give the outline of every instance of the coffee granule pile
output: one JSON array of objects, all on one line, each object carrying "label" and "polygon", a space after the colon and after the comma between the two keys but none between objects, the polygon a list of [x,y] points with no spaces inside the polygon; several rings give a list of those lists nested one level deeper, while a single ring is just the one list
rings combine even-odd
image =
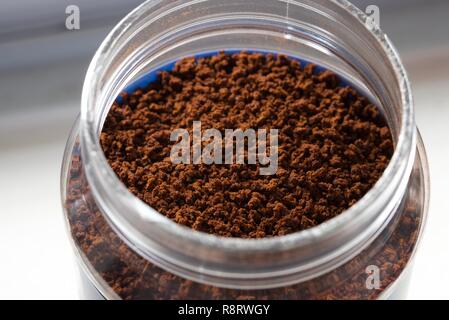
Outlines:
[{"label": "coffee granule pile", "polygon": [[[335,73],[320,70],[312,64],[303,65],[297,60],[281,55],[241,52],[232,54],[222,53],[213,56],[198,58],[188,58],[178,61],[172,71],[161,71],[156,80],[147,86],[129,94],[124,94],[112,105],[101,134],[101,145],[111,167],[130,191],[157,211],[178,223],[199,231],[227,237],[256,238],[284,235],[310,228],[337,216],[356,202],[376,183],[388,164],[393,152],[392,137],[384,119],[377,107],[353,88],[344,84]],[[278,169],[274,175],[259,175],[260,164],[172,164],[169,154],[174,143],[170,141],[170,134],[177,129],[183,128],[191,132],[193,121],[201,121],[202,130],[213,128],[223,132],[227,129],[278,129]]]}]

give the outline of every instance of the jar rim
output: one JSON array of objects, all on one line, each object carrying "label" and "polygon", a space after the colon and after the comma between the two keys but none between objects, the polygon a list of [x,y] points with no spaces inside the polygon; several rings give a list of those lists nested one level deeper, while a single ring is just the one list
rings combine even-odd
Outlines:
[{"label": "jar rim", "polygon": [[[311,244],[354,227],[370,214],[372,223],[375,219],[379,229],[386,222],[376,219],[376,210],[367,210],[367,208],[378,208],[385,199],[389,197],[387,186],[392,184],[399,185],[404,178],[410,175],[415,154],[416,132],[413,108],[413,100],[409,81],[405,69],[397,52],[386,35],[376,26],[370,29],[365,24],[367,17],[363,12],[346,0],[331,0],[331,2],[339,6],[361,22],[367,28],[386,54],[392,67],[401,92],[402,113],[401,118],[401,128],[393,156],[383,174],[374,186],[357,202],[339,215],[323,223],[309,229],[282,236],[256,239],[230,238],[200,232],[178,224],[164,216],[132,194],[121,182],[110,167],[103,153],[97,133],[98,123],[92,120],[91,106],[94,101],[93,84],[98,82],[104,56],[109,54],[114,47],[117,36],[125,31],[135,20],[141,10],[145,10],[162,2],[153,0],[143,3],[122,20],[107,37],[99,48],[92,61],[87,72],[83,89],[80,128],[80,135],[83,160],[88,179],[100,208],[107,208],[111,207],[103,198],[112,197],[105,192],[112,189],[116,195],[120,195],[116,200],[122,201],[122,207],[134,208],[126,214],[136,214],[138,219],[151,220],[163,232],[174,235],[179,239],[206,246],[212,250],[219,250],[237,252],[267,252],[273,250],[288,251]],[[138,236],[129,238],[128,230],[132,227],[123,219],[111,216],[103,213],[114,228],[131,245],[139,252],[148,254],[143,248],[148,243],[140,240]],[[331,254],[336,256],[348,248],[342,247]],[[355,242],[347,245],[351,246],[367,234],[361,234],[359,238],[352,240]],[[98,178],[102,180],[103,186],[98,186]],[[327,255],[325,260],[330,260],[332,255]],[[170,260],[170,257],[164,256],[163,259]],[[183,5],[199,1],[195,0]],[[95,175],[97,179],[90,178]]]}]

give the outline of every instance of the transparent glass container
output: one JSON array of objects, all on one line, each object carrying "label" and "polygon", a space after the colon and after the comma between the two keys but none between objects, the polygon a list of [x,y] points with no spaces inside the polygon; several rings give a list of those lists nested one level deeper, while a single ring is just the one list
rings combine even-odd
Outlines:
[{"label": "transparent glass container", "polygon": [[[62,200],[68,228],[82,275],[83,298],[127,299],[380,299],[404,297],[412,263],[425,223],[429,192],[428,168],[424,147],[415,126],[412,95],[406,73],[396,52],[385,34],[370,22],[362,12],[346,1],[340,0],[297,1],[269,0],[250,1],[242,0],[207,0],[185,1],[151,0],[138,7],[116,26],[100,47],[90,65],[83,89],[81,112],[68,141],[63,162],[61,181]],[[231,49],[279,52],[306,60],[336,72],[366,94],[383,112],[393,135],[395,152],[386,170],[375,186],[359,201],[337,217],[310,229],[284,236],[260,239],[224,238],[199,232],[177,224],[160,214],[129,192],[109,166],[100,146],[99,137],[106,116],[115,99],[128,85],[153,70],[184,57],[206,52]]]}]

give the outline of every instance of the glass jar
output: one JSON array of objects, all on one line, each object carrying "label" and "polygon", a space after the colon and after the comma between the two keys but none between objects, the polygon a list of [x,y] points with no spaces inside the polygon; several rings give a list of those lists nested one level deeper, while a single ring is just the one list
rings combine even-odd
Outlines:
[{"label": "glass jar", "polygon": [[[255,2],[243,0],[206,0],[184,1],[152,0],[140,6],[119,23],[102,44],[89,67],[83,90],[81,112],[68,141],[63,162],[61,182],[62,200],[68,228],[81,271],[84,297],[114,299],[370,299],[401,298],[406,290],[412,261],[424,227],[428,203],[429,183],[426,155],[414,121],[413,103],[409,82],[399,57],[386,36],[359,10],[345,0],[262,0]],[[383,111],[391,130],[395,145],[394,155],[380,180],[363,198],[340,215],[313,228],[285,236],[260,239],[224,238],[199,232],[177,224],[160,214],[129,192],[109,166],[100,146],[99,137],[104,120],[114,100],[128,85],[151,71],[183,57],[224,49],[274,51],[301,58],[336,72],[366,94]]]}]

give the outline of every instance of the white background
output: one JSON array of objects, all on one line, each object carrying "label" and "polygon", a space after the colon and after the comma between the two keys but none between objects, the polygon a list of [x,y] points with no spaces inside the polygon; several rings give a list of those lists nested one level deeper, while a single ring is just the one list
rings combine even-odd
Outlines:
[{"label": "white background", "polygon": [[[77,272],[63,221],[60,199],[59,172],[63,151],[70,127],[79,109],[79,98],[83,75],[93,50],[110,27],[96,27],[69,34],[62,32],[40,38],[23,38],[19,42],[3,41],[0,34],[0,51],[3,65],[0,64],[0,289],[0,298],[7,299],[21,298],[30,299],[78,299],[78,286]],[[431,171],[431,203],[427,227],[415,263],[409,297],[414,299],[449,298],[449,231],[449,203],[448,199],[449,181],[449,8],[448,2],[426,1],[427,6],[399,6],[394,9],[381,11],[381,24],[396,44],[401,54],[412,81],[416,103],[417,120],[427,148]],[[60,43],[56,50],[68,50],[63,42],[68,38],[72,45],[81,39],[89,50],[67,61],[44,61],[12,69],[5,60],[5,56],[17,60],[16,52],[32,52],[34,48],[44,50],[45,45]]]}]

